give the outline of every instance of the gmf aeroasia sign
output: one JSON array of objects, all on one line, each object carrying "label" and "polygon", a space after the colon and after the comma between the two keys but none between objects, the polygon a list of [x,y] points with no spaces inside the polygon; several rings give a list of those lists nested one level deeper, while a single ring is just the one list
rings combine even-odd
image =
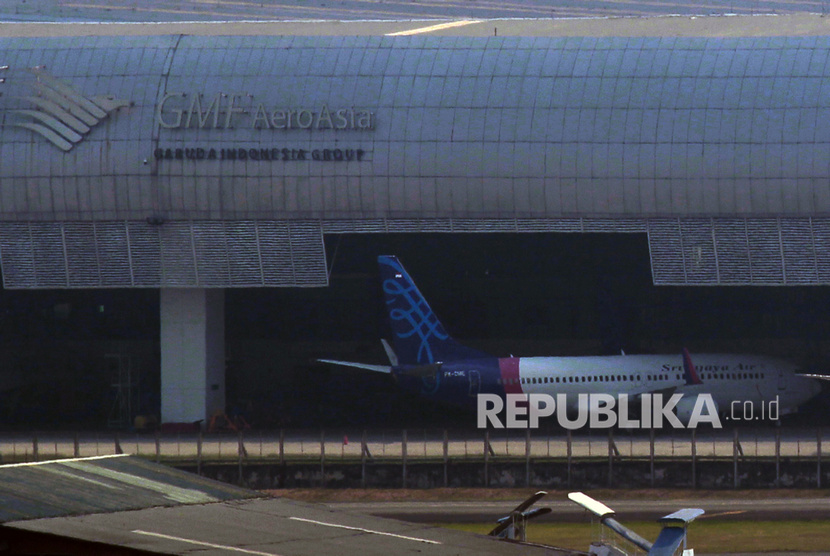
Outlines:
[{"label": "gmf aeroasia sign", "polygon": [[375,114],[369,110],[352,107],[331,107],[326,103],[313,107],[295,107],[291,108],[270,106],[254,100],[254,96],[246,93],[217,93],[209,98],[200,93],[169,92],[165,94],[157,107],[156,120],[159,126],[166,129],[223,129],[238,128],[282,130],[346,130],[369,131],[375,128]]},{"label": "gmf aeroasia sign", "polygon": [[[684,396],[678,392],[665,398],[662,394],[644,394],[637,396],[637,402],[630,401],[627,394],[612,395],[599,393],[593,394],[577,394],[577,404],[568,404],[568,394],[549,395],[532,393],[528,394],[506,394],[506,400],[496,394],[478,394],[477,399],[477,427],[482,428],[538,428],[540,418],[555,416],[559,425],[566,429],[576,430],[587,426],[600,429],[616,427],[633,429],[672,428],[695,428],[701,424],[708,424],[715,428],[723,428],[716,406],[711,394],[702,393],[695,396],[694,405],[689,415],[684,416],[685,423],[681,421],[675,413],[675,409]],[[764,403],[756,418],[778,420],[778,398]],[[740,416],[735,414],[735,406],[733,402],[731,419],[741,420]],[[745,415],[747,401],[738,407]],[[570,415],[567,409],[570,405],[576,408]]]}]

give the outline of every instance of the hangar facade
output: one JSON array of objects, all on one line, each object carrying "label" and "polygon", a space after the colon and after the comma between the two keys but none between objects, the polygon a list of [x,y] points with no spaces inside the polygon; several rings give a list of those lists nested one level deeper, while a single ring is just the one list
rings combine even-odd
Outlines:
[{"label": "hangar facade", "polygon": [[325,234],[405,232],[631,232],[648,234],[654,283],[700,285],[809,285],[830,283],[830,130],[822,123],[830,117],[829,37],[522,37],[218,36],[173,34],[133,36],[2,37],[0,43],[0,257],[5,288],[161,288],[162,419],[179,422],[199,420],[224,406],[223,287],[320,287],[328,284],[324,239]]}]

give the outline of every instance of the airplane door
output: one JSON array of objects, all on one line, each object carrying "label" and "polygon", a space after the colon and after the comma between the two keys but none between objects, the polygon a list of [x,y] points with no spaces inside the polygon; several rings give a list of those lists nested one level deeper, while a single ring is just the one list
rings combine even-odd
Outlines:
[{"label": "airplane door", "polygon": [[475,370],[471,370],[468,372],[469,386],[469,396],[473,397],[478,395],[480,391],[481,381],[480,375],[479,371]]}]

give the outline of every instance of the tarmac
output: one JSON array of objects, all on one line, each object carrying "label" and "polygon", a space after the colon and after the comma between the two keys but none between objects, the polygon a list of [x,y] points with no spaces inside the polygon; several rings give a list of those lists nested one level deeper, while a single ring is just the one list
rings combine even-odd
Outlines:
[{"label": "tarmac", "polygon": [[[602,500],[615,511],[622,521],[654,521],[681,508],[703,508],[707,513],[699,519],[776,521],[777,520],[830,519],[830,497],[798,498],[775,497],[773,492],[772,496],[761,499],[742,499],[739,493],[733,497],[717,498],[660,499],[648,500]],[[337,502],[326,504],[331,509],[365,514],[417,523],[470,523],[491,522],[505,515],[522,501],[517,499],[513,501],[453,501],[431,502],[416,501],[374,502]],[[547,497],[537,503],[536,507],[549,507],[553,511],[538,521],[583,523],[589,520],[587,512],[569,500],[558,500]]]}]

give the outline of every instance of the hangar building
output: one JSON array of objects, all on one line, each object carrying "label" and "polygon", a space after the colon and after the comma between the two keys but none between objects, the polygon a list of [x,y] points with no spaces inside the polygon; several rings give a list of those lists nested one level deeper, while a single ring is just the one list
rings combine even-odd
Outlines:
[{"label": "hangar building", "polygon": [[635,232],[647,234],[654,283],[696,285],[813,285],[830,283],[830,125],[830,37],[818,34],[684,37],[604,36],[307,36],[256,32],[231,36],[159,31],[55,33],[53,29],[0,36],[0,260],[5,288],[160,288],[163,421],[184,422],[202,419],[224,405],[223,288],[327,286],[326,233],[437,232]]}]

